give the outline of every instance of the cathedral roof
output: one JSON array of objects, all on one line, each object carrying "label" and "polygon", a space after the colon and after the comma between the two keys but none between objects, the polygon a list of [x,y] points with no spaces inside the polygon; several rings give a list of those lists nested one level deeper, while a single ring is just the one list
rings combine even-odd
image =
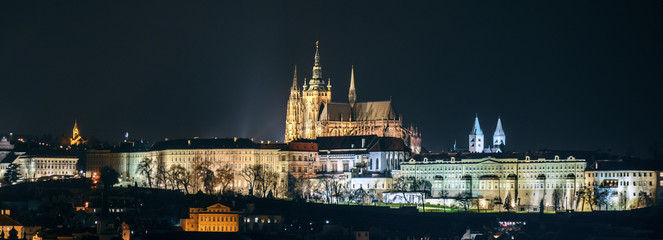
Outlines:
[{"label": "cathedral roof", "polygon": [[373,102],[361,102],[355,103],[354,108],[348,103],[331,102],[326,104],[320,114],[319,120],[323,121],[351,121],[362,121],[385,120],[396,119],[396,114],[391,104],[391,101],[375,101]]}]

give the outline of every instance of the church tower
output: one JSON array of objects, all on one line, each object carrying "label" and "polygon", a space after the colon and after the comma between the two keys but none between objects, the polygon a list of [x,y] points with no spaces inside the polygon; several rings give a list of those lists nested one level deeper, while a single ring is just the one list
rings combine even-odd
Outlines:
[{"label": "church tower", "polygon": [[72,132],[72,137],[70,140],[70,145],[76,145],[85,144],[87,141],[83,139],[80,135],[80,134],[79,130],[77,126],[77,122],[75,119],[75,124],[73,129]]},{"label": "church tower", "polygon": [[493,147],[497,148],[501,148],[502,145],[505,145],[505,134],[503,130],[500,117],[498,117],[498,121],[497,124],[496,129],[493,136]]},{"label": "church tower", "polygon": [[484,149],[484,135],[480,127],[480,126],[478,118],[478,114],[475,118],[475,121],[474,126],[469,136],[469,151],[473,153],[482,153]]},{"label": "church tower", "polygon": [[314,65],[311,78],[305,86],[302,93],[303,105],[302,138],[311,139],[316,139],[316,126],[321,108],[325,104],[331,101],[331,83],[328,81],[326,85],[322,75],[320,62],[319,49],[319,42],[316,42],[316,51],[314,59]]},{"label": "church tower", "polygon": [[298,85],[297,72],[297,66],[295,65],[293,80],[292,86],[290,90],[290,96],[287,105],[286,123],[285,130],[285,139],[285,143],[301,138],[302,106],[302,98],[300,89]]},{"label": "church tower", "polygon": [[356,93],[355,89],[354,72],[354,66],[352,66],[351,73],[351,80],[349,89],[349,93],[348,97],[350,106],[353,108],[356,102]]}]

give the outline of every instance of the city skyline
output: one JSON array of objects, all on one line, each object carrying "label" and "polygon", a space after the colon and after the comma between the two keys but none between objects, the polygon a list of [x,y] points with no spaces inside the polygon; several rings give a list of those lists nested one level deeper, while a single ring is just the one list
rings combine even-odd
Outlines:
[{"label": "city skyline", "polygon": [[[128,131],[132,136],[156,141],[171,138],[239,137],[282,141],[288,92],[292,82],[292,70],[297,64],[301,79],[311,77],[315,42],[319,40],[323,78],[331,77],[334,101],[346,101],[351,68],[355,65],[355,82],[358,101],[393,99],[394,108],[404,119],[420,128],[424,147],[435,152],[452,148],[455,139],[463,149],[477,113],[485,131],[491,133],[499,115],[509,140],[509,149],[519,151],[543,149],[611,150],[616,154],[624,154],[631,146],[638,156],[650,157],[650,146],[662,140],[661,116],[651,109],[657,105],[654,83],[661,79],[661,42],[660,2],[646,2],[626,5],[618,2],[578,5],[533,3],[512,6],[494,3],[480,6],[447,4],[409,5],[400,9],[390,2],[386,6],[302,3],[291,9],[277,4],[254,9],[249,6],[218,3],[183,6],[170,2],[155,6],[142,2],[130,10],[97,2],[67,6],[44,3],[39,7],[12,1],[1,8],[6,21],[1,21],[8,34],[1,44],[0,68],[6,90],[0,113],[0,133],[67,135],[76,119],[83,136],[116,142]],[[515,7],[508,18],[500,14]],[[31,32],[35,27],[47,30]]]}]

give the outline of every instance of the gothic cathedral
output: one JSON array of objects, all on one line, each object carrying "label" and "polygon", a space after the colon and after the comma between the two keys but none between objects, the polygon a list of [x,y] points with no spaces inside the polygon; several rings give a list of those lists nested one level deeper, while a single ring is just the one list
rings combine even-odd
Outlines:
[{"label": "gothic cathedral", "polygon": [[317,41],[311,80],[305,80],[301,90],[298,85],[297,68],[295,65],[293,81],[287,106],[285,133],[285,142],[301,139],[314,139],[318,137],[335,136],[374,135],[385,137],[394,137],[403,139],[405,143],[409,145],[413,152],[417,153],[421,152],[421,134],[413,127],[407,128],[403,127],[402,118],[398,116],[391,105],[391,101],[357,102],[357,98],[354,80],[354,68],[351,69],[350,84],[348,98],[348,102],[331,102],[331,83],[329,78],[326,82],[322,76],[322,69],[320,63],[319,46]]}]

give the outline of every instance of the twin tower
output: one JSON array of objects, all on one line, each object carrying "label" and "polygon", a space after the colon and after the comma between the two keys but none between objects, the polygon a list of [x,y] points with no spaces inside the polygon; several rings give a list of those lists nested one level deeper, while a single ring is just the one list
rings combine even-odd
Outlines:
[{"label": "twin tower", "polygon": [[476,116],[474,126],[469,136],[469,151],[473,153],[493,153],[502,152],[502,149],[505,144],[505,134],[501,123],[501,119],[498,117],[496,129],[493,135],[493,142],[492,146],[486,146],[485,144],[483,131],[482,131],[479,123],[478,116]]}]

